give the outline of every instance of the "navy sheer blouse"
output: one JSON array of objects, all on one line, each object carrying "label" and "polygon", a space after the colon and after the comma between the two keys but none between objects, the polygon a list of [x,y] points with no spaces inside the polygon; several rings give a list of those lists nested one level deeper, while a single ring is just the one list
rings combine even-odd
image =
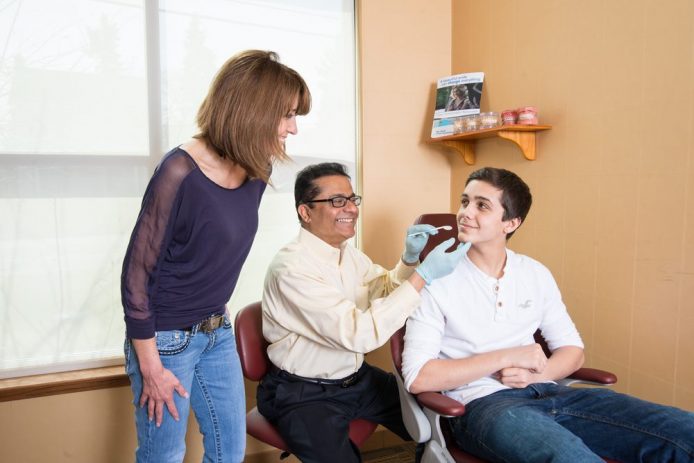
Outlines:
[{"label": "navy sheer blouse", "polygon": [[260,180],[248,180],[236,189],[223,188],[206,177],[189,154],[178,147],[166,154],[158,166],[144,194],[140,212],[131,237],[124,261],[121,279],[121,291],[128,337],[145,340],[154,337],[156,331],[186,328],[212,315],[224,313],[226,304],[235,288],[242,266],[249,252],[258,227],[258,208],[267,183]]}]

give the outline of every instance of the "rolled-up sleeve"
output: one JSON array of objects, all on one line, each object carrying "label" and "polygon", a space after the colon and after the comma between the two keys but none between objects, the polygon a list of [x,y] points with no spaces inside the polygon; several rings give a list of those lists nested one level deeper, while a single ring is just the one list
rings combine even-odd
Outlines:
[{"label": "rolled-up sleeve", "polygon": [[405,387],[409,390],[421,370],[428,361],[439,357],[445,326],[445,319],[436,302],[426,288],[422,292],[420,307],[412,315],[407,322],[404,347],[402,359],[402,371]]}]

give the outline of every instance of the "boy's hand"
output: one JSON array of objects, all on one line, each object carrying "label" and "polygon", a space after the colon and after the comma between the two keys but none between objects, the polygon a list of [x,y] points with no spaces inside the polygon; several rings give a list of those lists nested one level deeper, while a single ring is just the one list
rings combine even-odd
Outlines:
[{"label": "boy's hand", "polygon": [[528,370],[532,373],[542,373],[546,367],[548,359],[546,357],[542,348],[539,344],[535,343],[526,346],[522,346],[511,349],[510,367],[522,368]]},{"label": "boy's hand", "polygon": [[501,370],[494,375],[502,384],[512,388],[523,388],[538,381],[537,375],[524,368],[510,367]]}]

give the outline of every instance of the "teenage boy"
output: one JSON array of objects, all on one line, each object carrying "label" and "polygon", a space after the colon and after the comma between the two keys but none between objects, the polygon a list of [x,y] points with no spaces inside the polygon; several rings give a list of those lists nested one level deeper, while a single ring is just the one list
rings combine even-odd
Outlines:
[{"label": "teenage boy", "polygon": [[[583,343],[562,301],[558,287],[547,268],[531,258],[515,253],[506,247],[506,242],[524,221],[532,202],[529,188],[517,175],[504,169],[484,168],[472,173],[467,180],[457,217],[460,241],[473,244],[452,273],[435,281],[422,291],[422,305],[407,322],[402,373],[409,392],[440,391],[466,405],[466,414],[450,421],[457,444],[467,451],[489,461],[520,462],[603,462],[601,457],[630,462],[694,461],[694,413],[648,402],[603,388],[571,388],[557,385],[554,381],[565,377],[581,367],[584,360]],[[548,358],[534,341],[533,334],[539,327],[553,354]]]}]

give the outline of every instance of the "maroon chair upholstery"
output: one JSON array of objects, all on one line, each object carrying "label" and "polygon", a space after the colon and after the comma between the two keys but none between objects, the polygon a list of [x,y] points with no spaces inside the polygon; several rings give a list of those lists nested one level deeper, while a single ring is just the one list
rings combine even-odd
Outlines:
[{"label": "maroon chair upholstery", "polygon": [[[598,369],[582,367],[563,380],[559,381],[560,384],[569,385],[575,383],[590,384],[602,386],[609,386],[615,384],[617,381],[617,376],[610,372]],[[537,330],[534,334],[535,342],[541,345],[545,354],[547,357],[551,356],[551,352],[548,347],[541,333],[541,330]]]},{"label": "maroon chair upholstery", "polygon": [[[267,355],[268,344],[262,334],[262,314],[260,301],[247,306],[238,312],[235,321],[235,332],[237,348],[244,377],[253,381],[259,381],[267,373],[271,364]],[[287,445],[273,425],[254,407],[247,414],[246,422],[248,434],[261,441],[286,452],[290,451]],[[362,445],[374,431],[377,425],[369,421],[358,419],[350,422],[350,440],[358,446]]]},{"label": "maroon chair upholstery", "polygon": [[420,255],[420,263],[435,246],[451,238],[455,239],[454,243],[447,251],[453,250],[459,243],[457,236],[458,236],[458,228],[455,214],[447,213],[432,213],[430,214],[424,214],[420,216],[415,220],[414,224],[429,224],[438,227],[447,225],[451,227],[451,230],[439,230],[437,234],[430,237],[426,245]]},{"label": "maroon chair upholstery", "polygon": [[[461,463],[484,463],[484,461],[466,452],[459,448],[452,437],[450,429],[447,423],[442,423],[438,416],[449,417],[462,416],[465,412],[465,405],[438,392],[426,392],[415,395],[416,403],[425,410],[429,426],[437,429],[430,429],[431,441],[436,441],[432,448],[436,449],[439,445],[448,452],[455,461]],[[420,262],[424,259],[430,250],[440,243],[452,237],[457,238],[452,248],[458,245],[457,234],[457,222],[455,214],[447,213],[439,214],[424,214],[415,221],[416,224],[425,223],[436,226],[449,225],[453,228],[449,231],[440,230],[438,234],[430,237],[426,246],[420,255]],[[617,378],[614,374],[600,370],[588,368],[580,368],[562,383],[567,384],[577,382],[601,385],[610,385],[616,383]],[[402,353],[404,346],[404,335],[407,328],[403,327],[391,336],[390,343],[391,355],[396,372],[399,377],[399,387],[403,388],[402,383]],[[449,457],[438,453],[438,450],[431,450],[429,454],[425,449],[424,461],[449,461]],[[535,334],[536,342],[542,345],[547,355],[551,354],[539,330]],[[401,401],[405,405],[402,394],[408,392],[401,390]],[[419,432],[410,431],[411,434],[427,434]],[[404,409],[403,416],[407,415]]]}]

